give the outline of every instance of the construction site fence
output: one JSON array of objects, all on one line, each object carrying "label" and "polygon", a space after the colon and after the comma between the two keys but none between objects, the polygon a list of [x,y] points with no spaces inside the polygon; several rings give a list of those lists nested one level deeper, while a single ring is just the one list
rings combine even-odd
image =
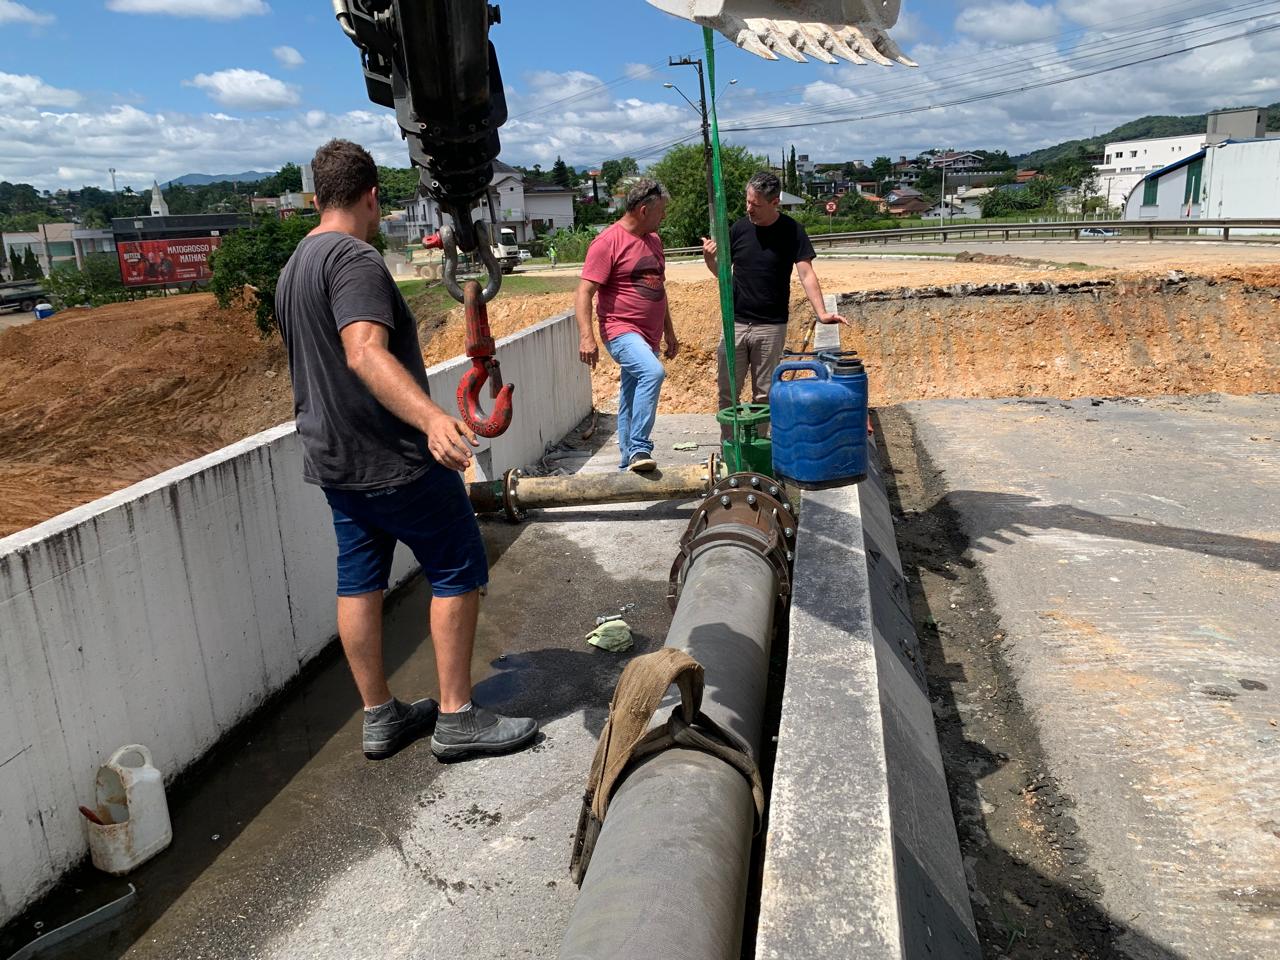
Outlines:
[{"label": "construction site fence", "polygon": [[[301,449],[293,423],[269,430],[0,540],[0,791],[0,926],[12,919],[84,857],[88,843],[78,804],[93,802],[96,769],[122,744],[144,743],[169,779],[197,760],[321,652],[335,636],[335,545],[330,512],[319,488],[303,482]],[[578,332],[572,313],[563,313],[496,343],[505,380],[516,384],[515,417],[506,435],[483,443],[476,456],[476,480],[539,461],[548,445],[567,435],[592,409],[590,370],[578,359]],[[430,393],[448,410],[470,361],[465,356],[428,369]],[[399,550],[391,580],[399,583],[414,572],[412,556]]]}]

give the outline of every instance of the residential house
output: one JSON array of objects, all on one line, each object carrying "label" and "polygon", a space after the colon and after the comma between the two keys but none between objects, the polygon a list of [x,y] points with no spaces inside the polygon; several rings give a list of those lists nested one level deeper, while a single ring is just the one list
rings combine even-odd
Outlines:
[{"label": "residential house", "polygon": [[[574,225],[573,201],[576,191],[553,184],[528,181],[521,172],[500,161],[494,161],[494,173],[489,190],[497,220],[494,230],[508,227],[514,231],[518,242],[525,243],[542,234],[562,229],[572,229]],[[410,238],[437,232],[441,226],[451,222],[449,216],[441,211],[437,203],[421,191],[406,207],[407,228]],[[482,204],[473,211],[474,218],[489,222],[488,204]]]},{"label": "residential house", "polygon": [[921,215],[926,218],[953,219],[957,218],[981,219],[981,209],[975,201],[966,202],[954,197],[948,197],[943,201],[935,204]]},{"label": "residential house", "polygon": [[900,217],[923,215],[925,211],[930,209],[930,204],[920,192],[910,187],[899,187],[886,194],[883,198],[885,209],[891,216]]},{"label": "residential house", "polygon": [[930,160],[930,166],[936,169],[944,168],[949,171],[981,170],[986,163],[985,159],[976,153],[950,151],[934,154]]},{"label": "residential house", "polygon": [[780,193],[779,202],[780,207],[783,211],[792,212],[802,209],[806,203],[805,198],[783,191]]},{"label": "residential house", "polygon": [[72,231],[72,237],[76,267],[83,269],[86,256],[96,253],[115,253],[114,235],[110,229],[83,229],[77,228]]},{"label": "residential house", "polygon": [[900,184],[909,186],[919,181],[924,169],[914,161],[908,161],[904,155],[898,162],[893,165],[894,177]]}]

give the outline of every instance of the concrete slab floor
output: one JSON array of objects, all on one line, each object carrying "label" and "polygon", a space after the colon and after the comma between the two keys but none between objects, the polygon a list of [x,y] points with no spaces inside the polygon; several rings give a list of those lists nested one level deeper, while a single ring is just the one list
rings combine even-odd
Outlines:
[{"label": "concrete slab floor", "polygon": [[[554,957],[577,892],[568,877],[569,846],[590,764],[617,676],[629,657],[661,647],[669,622],[666,579],[693,504],[655,503],[560,509],[536,513],[522,527],[495,520],[482,523],[493,570],[482,612],[476,651],[477,699],[502,711],[539,717],[544,735],[532,749],[515,755],[441,766],[423,740],[385,763],[368,763],[360,754],[360,709],[345,664],[336,651],[235,736],[171,797],[176,842],[164,854],[135,873],[139,904],[109,931],[45,957],[144,960],[323,960]],[[389,603],[387,655],[392,689],[402,697],[431,695],[435,689],[434,662],[424,623],[429,589],[418,579]],[[695,463],[715,450],[718,430],[710,415],[661,416],[654,433],[660,464]],[[33,918],[53,927],[117,895],[125,884],[85,868]],[[592,442],[547,461],[571,471],[617,469],[611,417],[601,414]],[[636,644],[628,655],[606,653],[584,643],[596,617],[627,604]],[[674,442],[701,443],[696,451],[672,451]]]},{"label": "concrete slab floor", "polygon": [[920,443],[945,477],[946,505],[958,513],[995,602],[1003,634],[1002,651],[1043,745],[1048,769],[1075,804],[1085,868],[1097,878],[1102,906],[1125,930],[1114,945],[1124,957],[1215,960],[1280,957],[1280,816],[1275,805],[1280,777],[1280,648],[1275,631],[1280,601],[1280,396],[1103,401],[944,401],[907,404]]}]

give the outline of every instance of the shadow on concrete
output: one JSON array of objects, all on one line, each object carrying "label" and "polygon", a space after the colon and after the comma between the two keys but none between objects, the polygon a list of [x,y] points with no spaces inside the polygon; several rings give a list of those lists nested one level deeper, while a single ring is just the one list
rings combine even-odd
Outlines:
[{"label": "shadow on concrete", "polygon": [[[992,554],[998,548],[983,542],[987,540],[1006,545],[1014,543],[1014,539],[1034,536],[1033,530],[1059,529],[1073,531],[1087,535],[1186,551],[1249,563],[1270,571],[1280,570],[1280,544],[1271,541],[1184,527],[1171,526],[1140,518],[1116,517],[1092,512],[1072,505],[1047,503],[1030,496],[993,491],[960,490],[948,492],[929,509],[942,520],[952,516],[962,516],[972,539],[966,545],[974,551]],[[971,557],[952,558],[948,561],[970,567],[975,563]],[[949,579],[955,578],[952,570],[928,568]]]},{"label": "shadow on concrete", "polygon": [[[128,875],[139,891],[133,907],[114,921],[62,945],[36,954],[43,960],[111,960],[122,956],[155,920],[162,916],[306,767],[318,764],[317,777],[337,783],[360,765],[360,701],[336,636],[294,679],[226,733],[208,753],[180,775],[166,790],[174,833],[170,848]],[[99,872],[86,861],[0,932],[0,957],[6,957],[30,940],[37,929],[49,931],[125,894],[128,882]],[[384,665],[399,696],[426,695],[419,685],[424,671],[408,669],[409,679],[394,676],[416,657],[434,658],[428,637],[429,586],[417,573],[388,596],[385,609]],[[481,524],[491,568],[496,565],[520,532],[504,524]],[[385,775],[408,759],[408,753],[378,766]],[[433,767],[413,774],[425,785],[437,772]]]},{"label": "shadow on concrete", "polygon": [[[995,649],[975,650],[975,657],[991,657],[999,682],[990,707],[1004,714],[1006,726],[1019,734],[1014,756],[969,736],[959,694],[971,680],[964,663],[951,661],[935,624],[955,619],[945,598],[956,595],[957,585],[937,594],[932,604],[921,579],[926,571],[951,581],[960,579],[953,567],[967,567],[965,604],[985,612],[978,628],[989,638],[999,625],[993,600],[980,569],[964,552],[975,544],[966,536],[958,507],[963,504],[969,517],[975,491],[961,491],[939,497],[925,515],[931,522],[914,531],[910,512],[897,532],[912,614],[923,653],[954,817],[957,824],[981,944],[985,957],[1030,960],[1061,954],[1096,960],[1186,960],[1182,954],[1145,936],[1108,912],[1096,901],[1102,890],[1088,865],[1086,849],[1070,811],[1072,800],[1060,794],[1046,765],[1035,722],[1023,704],[1006,666]],[[1039,870],[1023,851],[1004,849],[994,839],[979,784],[1014,762],[1034,772],[1022,784],[1022,792],[1036,795],[1038,815],[1047,820],[1036,826],[1052,835],[1064,855],[1064,870],[1080,878],[1072,883]],[[977,494],[982,502],[1021,500],[1025,503],[1010,503],[995,529],[1019,534],[1018,525],[1059,527],[1098,522],[1088,532],[1108,536],[1149,531],[1149,527],[1060,506],[1034,507],[1032,498],[1008,498],[995,494]],[[900,472],[882,441],[880,455],[893,514],[904,515],[895,477]],[[917,441],[914,452],[928,497],[929,478],[941,477]],[[1167,538],[1190,544],[1194,531],[1164,531]],[[873,417],[877,435],[885,436],[879,413]],[[1248,541],[1249,550],[1262,544]]]}]

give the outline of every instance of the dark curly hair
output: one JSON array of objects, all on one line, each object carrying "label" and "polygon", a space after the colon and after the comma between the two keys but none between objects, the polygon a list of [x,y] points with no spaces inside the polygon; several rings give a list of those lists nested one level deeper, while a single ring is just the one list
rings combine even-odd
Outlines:
[{"label": "dark curly hair", "polygon": [[377,167],[371,155],[361,145],[342,139],[333,139],[316,150],[312,165],[318,207],[343,209],[353,206],[363,194],[378,184]]}]

